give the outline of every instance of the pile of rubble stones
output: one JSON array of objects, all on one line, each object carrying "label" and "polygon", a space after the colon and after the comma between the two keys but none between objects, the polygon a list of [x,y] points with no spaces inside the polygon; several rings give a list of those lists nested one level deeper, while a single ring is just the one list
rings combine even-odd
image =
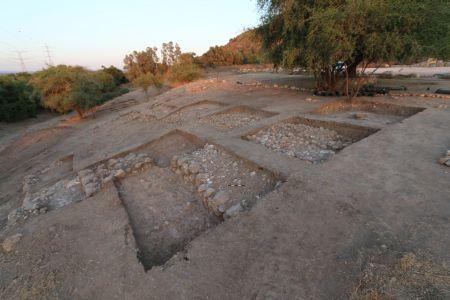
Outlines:
[{"label": "pile of rubble stones", "polygon": [[24,177],[23,188],[24,197],[21,209],[12,211],[8,218],[13,222],[26,213],[44,213],[49,210],[53,210],[84,199],[91,196],[100,190],[103,185],[114,179],[120,179],[131,173],[137,173],[154,164],[153,161],[147,154],[139,154],[131,153],[126,156],[109,160],[108,162],[99,164],[97,166],[79,171],[77,175],[70,175],[50,185],[36,191],[36,186],[40,181],[39,172],[33,175],[28,175]]},{"label": "pile of rubble stones", "polygon": [[261,195],[261,194],[270,190],[276,185],[275,179],[266,171],[258,169],[254,170],[245,165],[244,161],[233,156],[226,151],[212,144],[206,144],[203,148],[189,154],[185,154],[181,156],[174,156],[171,161],[171,169],[176,173],[183,177],[186,182],[193,184],[204,205],[210,213],[222,219],[227,219],[250,207]]},{"label": "pile of rubble stones", "polygon": [[450,150],[447,150],[446,155],[439,160],[440,164],[444,165],[448,167],[450,167]]},{"label": "pile of rubble stones", "polygon": [[198,123],[205,124],[210,124],[218,128],[223,130],[227,130],[245,126],[255,121],[258,121],[262,119],[262,117],[255,114],[248,113],[244,112],[238,112],[236,113],[225,113],[217,114],[205,117],[200,119]]},{"label": "pile of rubble stones", "polygon": [[320,162],[328,159],[338,151],[353,143],[350,139],[338,134],[336,131],[320,127],[314,127],[302,124],[286,123],[279,123],[248,136],[247,139],[263,145],[275,151],[280,152],[289,156],[294,157],[312,162]]},{"label": "pile of rubble stones", "polygon": [[38,183],[40,179],[34,175],[29,175],[24,178],[23,190],[24,196],[22,206],[11,211],[8,215],[7,225],[13,225],[21,220],[25,220],[31,215],[37,215],[45,213],[50,210],[56,209],[84,199],[85,195],[81,187],[80,181],[76,175],[69,176],[68,178],[62,179],[48,186],[37,191],[32,191]]},{"label": "pile of rubble stones", "polygon": [[80,182],[77,176],[73,175],[68,177],[69,178],[62,179],[51,185],[34,192],[32,190],[32,185],[37,183],[39,179],[35,176],[31,175],[25,177],[23,186],[24,198],[22,204],[23,210],[35,212],[39,211],[41,213],[53,209],[63,207],[71,203],[80,201],[84,198],[84,194],[81,188]]},{"label": "pile of rubble stones", "polygon": [[110,159],[106,163],[102,163],[93,168],[88,168],[78,172],[78,176],[86,196],[89,197],[96,193],[103,185],[115,179],[120,179],[131,173],[137,173],[153,165],[153,160],[146,154],[141,153],[141,154],[130,153],[124,157]]}]

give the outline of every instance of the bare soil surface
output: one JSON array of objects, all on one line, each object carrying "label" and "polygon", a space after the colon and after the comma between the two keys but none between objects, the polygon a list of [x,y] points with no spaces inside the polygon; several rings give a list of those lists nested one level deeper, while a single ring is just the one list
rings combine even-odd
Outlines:
[{"label": "bare soil surface", "polygon": [[117,183],[120,197],[126,207],[139,251],[138,256],[145,269],[150,269],[155,266],[161,266],[175,254],[183,250],[189,242],[206,230],[216,225],[218,221],[211,217],[196,197],[191,188],[185,184],[181,178],[167,168],[154,167],[144,173],[126,178]]},{"label": "bare soil surface", "polygon": [[172,123],[180,124],[184,122],[189,121],[195,120],[199,117],[203,115],[207,112],[220,108],[224,105],[210,101],[203,101],[198,103],[185,107],[172,113],[165,118],[164,119],[165,122]]},{"label": "bare soil surface", "polygon": [[[397,91],[375,97],[361,97],[349,103],[342,98],[314,96],[309,90],[314,86],[312,76],[265,73],[236,75],[229,72],[170,90],[151,91],[147,94],[137,90],[109,102],[83,121],[59,117],[38,123],[17,125],[0,139],[0,299],[450,299],[450,201],[450,170],[447,163],[450,146],[450,99],[426,96],[436,87],[448,87],[448,81],[431,78],[381,79],[378,84],[386,86],[406,85],[410,95]],[[322,156],[320,151],[330,151],[331,155]],[[326,163],[310,164],[325,159]]]},{"label": "bare soil surface", "polygon": [[241,127],[246,126],[256,121],[269,117],[273,116],[275,114],[265,111],[257,110],[244,106],[239,106],[231,109],[204,117],[199,119],[199,123],[203,125],[212,125],[219,130],[226,131]]}]

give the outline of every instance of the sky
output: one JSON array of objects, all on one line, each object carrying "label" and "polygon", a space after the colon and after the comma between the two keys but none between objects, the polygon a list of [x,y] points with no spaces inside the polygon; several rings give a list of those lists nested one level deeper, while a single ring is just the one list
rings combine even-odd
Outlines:
[{"label": "sky", "polygon": [[210,46],[226,44],[231,38],[241,33],[244,29],[256,26],[260,22],[256,0],[196,0],[192,1],[180,0],[67,0],[0,0],[0,72],[22,70],[19,56],[22,56],[27,71],[41,70],[49,61],[46,50],[47,45],[53,64],[79,65],[91,69],[98,69],[103,65],[107,66],[112,65],[122,68],[124,56],[134,50],[142,50],[149,46],[160,48],[163,42],[173,41],[179,43],[183,52],[194,52],[200,55],[208,50]]}]

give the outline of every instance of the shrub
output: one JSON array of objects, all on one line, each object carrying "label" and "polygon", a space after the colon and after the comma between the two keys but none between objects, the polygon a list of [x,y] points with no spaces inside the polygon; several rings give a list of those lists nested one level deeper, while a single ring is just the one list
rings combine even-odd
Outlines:
[{"label": "shrub", "polygon": [[121,88],[110,92],[104,93],[101,97],[97,104],[101,104],[107,101],[115,98],[127,93],[129,93],[129,89],[125,88]]},{"label": "shrub", "polygon": [[39,99],[33,92],[33,88],[23,79],[16,79],[14,76],[6,75],[4,76],[0,76],[0,121],[4,121],[9,122],[22,120],[27,118],[35,116],[38,105]]},{"label": "shrub", "polygon": [[181,64],[177,64],[172,67],[168,76],[169,81],[173,83],[185,83],[194,81],[202,77],[203,73],[200,67],[197,65],[193,63],[179,63]]},{"label": "shrub", "polygon": [[94,73],[94,76],[98,83],[102,92],[102,93],[106,93],[114,91],[117,87],[116,83],[113,76],[107,72],[103,70],[101,70]]},{"label": "shrub", "polygon": [[73,67],[64,65],[60,65],[55,67],[51,67],[35,74],[31,80],[32,85],[38,90],[41,96],[43,106],[64,114],[74,109],[82,118],[85,110],[97,105],[102,94],[102,90],[105,86],[105,82],[102,83],[98,76],[106,78],[102,75],[98,75],[94,72],[89,71],[81,67]]},{"label": "shrub", "polygon": [[161,88],[162,87],[162,83],[161,79],[157,76],[151,73],[145,73],[147,74],[142,74],[132,81],[135,86],[142,88],[147,94],[149,87],[154,86],[157,88]]},{"label": "shrub", "polygon": [[100,82],[96,79],[96,76],[92,76],[92,74],[78,74],[74,82],[71,92],[69,93],[67,101],[70,102],[74,109],[76,110],[80,117],[83,117],[83,112],[99,104],[102,97],[102,86]]},{"label": "shrub", "polygon": [[159,62],[160,60],[157,54],[157,48],[148,47],[145,51],[135,51],[124,58],[124,68],[130,81],[134,81],[144,74],[148,74],[149,73],[155,75],[159,74],[161,67]]},{"label": "shrub", "polygon": [[112,66],[105,68],[107,67],[102,66],[102,71],[106,73],[107,73],[113,77],[114,83],[117,86],[124,84],[129,82],[125,75],[123,71],[111,65]]}]

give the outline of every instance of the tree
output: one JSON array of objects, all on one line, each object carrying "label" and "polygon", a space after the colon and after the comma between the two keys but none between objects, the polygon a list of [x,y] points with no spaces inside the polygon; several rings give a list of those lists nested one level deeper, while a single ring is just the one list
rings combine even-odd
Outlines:
[{"label": "tree", "polygon": [[127,76],[130,81],[134,81],[134,80],[142,75],[149,73],[156,75],[160,73],[160,69],[159,58],[157,54],[157,49],[155,46],[154,48],[148,47],[146,50],[138,52],[136,51],[126,56],[124,60],[124,67]]},{"label": "tree", "polygon": [[108,93],[114,91],[118,86],[116,83],[116,81],[112,75],[104,70],[100,70],[93,73],[92,74],[97,83],[102,93]]},{"label": "tree", "polygon": [[118,86],[129,82],[125,75],[123,71],[111,65],[112,66],[108,67],[102,66],[102,70],[100,70],[109,74],[113,77],[115,85]]},{"label": "tree", "polygon": [[[30,82],[40,94],[43,106],[61,113],[66,113],[72,110],[76,111],[81,119],[84,117],[84,112],[98,104],[99,104],[102,93],[102,88],[105,88],[99,80],[98,76],[95,72],[89,71],[81,67],[73,67],[64,65],[60,65],[55,67],[50,67],[39,72],[34,75]],[[103,74],[102,77],[109,76],[108,80],[112,80],[112,76],[108,74]]]},{"label": "tree", "polygon": [[145,73],[147,74],[143,74],[136,78],[133,82],[134,85],[139,87],[143,89],[147,95],[148,90],[151,86],[155,86],[156,88],[160,88],[162,87],[162,83],[160,78],[155,75],[151,73]]},{"label": "tree", "polygon": [[163,68],[164,71],[168,71],[166,70],[175,64],[178,63],[181,55],[181,50],[180,46],[176,43],[175,45],[171,40],[170,42],[162,44],[161,53],[161,61]]},{"label": "tree", "polygon": [[341,88],[348,93],[348,84],[340,87],[340,80],[345,74],[347,78],[356,77],[357,66],[364,70],[369,63],[380,63],[392,60],[406,62],[430,55],[447,59],[450,55],[449,36],[450,2],[442,0],[421,1],[417,0],[336,0],[313,1],[305,0],[259,0],[259,5],[263,12],[263,23],[259,30],[263,37],[264,46],[269,50],[271,60],[288,68],[301,67],[311,70],[315,76],[317,89],[335,91]]},{"label": "tree", "polygon": [[32,87],[26,80],[30,76],[23,74],[16,75],[6,75],[0,76],[0,121],[4,121],[9,122],[22,120],[31,117],[35,116],[38,105],[39,99],[34,92]]},{"label": "tree", "polygon": [[71,92],[69,93],[67,101],[71,103],[73,107],[82,119],[85,111],[101,103],[102,95],[102,88],[101,83],[91,74],[87,73],[85,74],[77,74]]},{"label": "tree", "polygon": [[262,48],[262,42],[260,37],[255,29],[246,30],[246,31],[234,38],[230,39],[229,43],[223,46],[215,46],[210,48],[206,53],[202,55],[201,59],[205,66],[224,66],[246,64],[254,64],[267,62],[266,55]]},{"label": "tree", "polygon": [[189,61],[188,56],[184,56],[182,61],[172,66],[167,76],[170,82],[175,83],[186,83],[194,81],[202,77],[203,73],[200,67],[194,62],[193,58]]},{"label": "tree", "polygon": [[139,52],[135,51],[131,54],[127,55],[124,60],[125,65],[126,75],[132,82],[136,86],[142,88],[147,93],[149,87],[154,86],[158,88],[162,87],[164,81],[168,79],[169,81],[179,83],[186,83],[197,79],[202,76],[199,59],[194,53],[182,53],[180,47],[177,43],[169,42],[163,44],[161,50],[161,58],[158,56],[156,47],[149,47],[144,51]]}]

